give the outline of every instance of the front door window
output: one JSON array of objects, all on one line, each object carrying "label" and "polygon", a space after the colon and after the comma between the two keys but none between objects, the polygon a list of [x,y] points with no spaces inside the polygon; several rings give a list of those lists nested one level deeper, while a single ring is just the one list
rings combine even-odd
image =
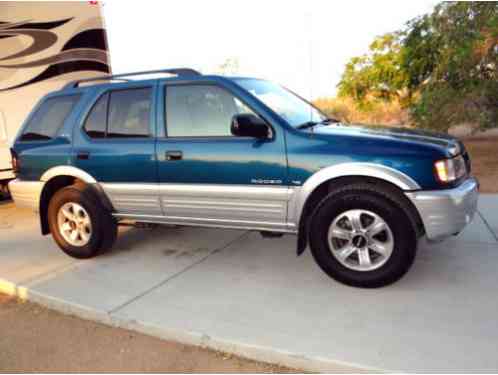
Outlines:
[{"label": "front door window", "polygon": [[249,108],[236,98],[225,90],[217,86],[205,85],[191,85],[187,86],[172,86],[168,87],[166,95],[166,115],[167,133],[168,137],[207,137],[232,136],[230,129],[231,121],[232,117],[237,114],[248,113],[253,113]]}]

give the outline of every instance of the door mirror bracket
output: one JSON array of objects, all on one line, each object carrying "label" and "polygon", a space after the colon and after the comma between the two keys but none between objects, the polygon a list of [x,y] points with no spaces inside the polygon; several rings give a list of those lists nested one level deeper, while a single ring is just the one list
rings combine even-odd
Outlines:
[{"label": "door mirror bracket", "polygon": [[270,137],[271,133],[270,127],[264,120],[257,116],[253,114],[239,114],[232,117],[231,126],[231,131],[232,135],[236,136],[245,137],[251,137],[261,139],[265,139]]}]

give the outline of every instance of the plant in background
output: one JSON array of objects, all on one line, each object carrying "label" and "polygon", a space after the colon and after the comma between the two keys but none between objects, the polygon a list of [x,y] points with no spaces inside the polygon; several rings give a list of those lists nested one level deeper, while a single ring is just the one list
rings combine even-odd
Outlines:
[{"label": "plant in background", "polygon": [[372,111],[379,101],[396,101],[403,104],[409,102],[409,94],[407,90],[408,82],[408,76],[401,66],[403,62],[401,51],[402,47],[401,40],[401,33],[395,32],[386,34],[375,39],[369,48],[369,53],[359,57],[355,57],[347,64],[341,80],[338,86],[340,97],[352,97],[359,106],[359,107],[367,111]]},{"label": "plant in background", "polygon": [[436,6],[432,14],[411,21],[403,43],[402,66],[410,78],[408,89],[420,93],[419,98],[412,106],[412,115],[417,125],[446,131],[450,126],[467,122],[475,123],[480,129],[498,126],[498,3],[471,2],[463,3],[445,2]]},{"label": "plant in background", "polygon": [[234,75],[238,73],[239,73],[239,65],[240,67],[239,60],[236,58],[226,58],[224,62],[217,67],[217,72],[222,75]]},{"label": "plant in background", "polygon": [[339,97],[351,97],[363,111],[375,111],[379,101],[397,103],[402,107],[409,109],[413,121],[417,126],[446,131],[453,125],[472,123],[476,125],[476,130],[498,126],[498,2],[443,2],[436,6],[432,13],[415,19],[408,23],[405,29],[379,37],[371,45],[368,54],[354,58],[347,64],[339,86]]},{"label": "plant in background", "polygon": [[337,119],[343,123],[350,124],[386,125],[391,126],[402,126],[408,124],[408,118],[407,111],[399,105],[396,101],[391,102],[383,101],[372,104],[373,110],[366,110],[358,105],[352,98],[346,97],[338,98],[318,98],[313,103],[328,116]]}]

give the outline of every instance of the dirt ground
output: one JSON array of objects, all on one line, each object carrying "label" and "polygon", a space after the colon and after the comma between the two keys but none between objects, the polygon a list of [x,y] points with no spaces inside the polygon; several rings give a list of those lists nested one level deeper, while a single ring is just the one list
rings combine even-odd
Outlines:
[{"label": "dirt ground", "polygon": [[494,136],[489,136],[487,137],[466,138],[462,139],[471,157],[473,173],[480,181],[480,192],[485,193],[498,193],[498,137]]},{"label": "dirt ground", "polygon": [[165,341],[130,331],[111,327],[61,314],[32,303],[20,301],[0,294],[0,372],[171,372],[180,373],[189,372],[218,373],[293,373],[295,370],[257,362],[206,349]]}]

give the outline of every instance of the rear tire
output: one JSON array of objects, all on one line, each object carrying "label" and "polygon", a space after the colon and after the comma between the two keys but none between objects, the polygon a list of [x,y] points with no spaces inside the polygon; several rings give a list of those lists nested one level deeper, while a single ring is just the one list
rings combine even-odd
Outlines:
[{"label": "rear tire", "polygon": [[111,248],[115,241],[117,234],[117,224],[109,211],[103,205],[87,185],[71,185],[56,192],[50,201],[48,209],[48,216],[49,228],[56,243],[69,256],[80,259],[91,258]]},{"label": "rear tire", "polygon": [[373,288],[388,285],[400,279],[412,265],[416,253],[418,238],[414,221],[400,198],[393,195],[393,191],[388,191],[379,186],[371,184],[355,184],[340,188],[332,192],[319,203],[313,214],[310,228],[310,246],[314,258],[323,271],[336,280],[351,286]]},{"label": "rear tire", "polygon": [[8,181],[10,181],[9,179],[7,182],[3,182],[0,187],[0,200],[7,200],[11,198],[10,192],[8,186]]}]

